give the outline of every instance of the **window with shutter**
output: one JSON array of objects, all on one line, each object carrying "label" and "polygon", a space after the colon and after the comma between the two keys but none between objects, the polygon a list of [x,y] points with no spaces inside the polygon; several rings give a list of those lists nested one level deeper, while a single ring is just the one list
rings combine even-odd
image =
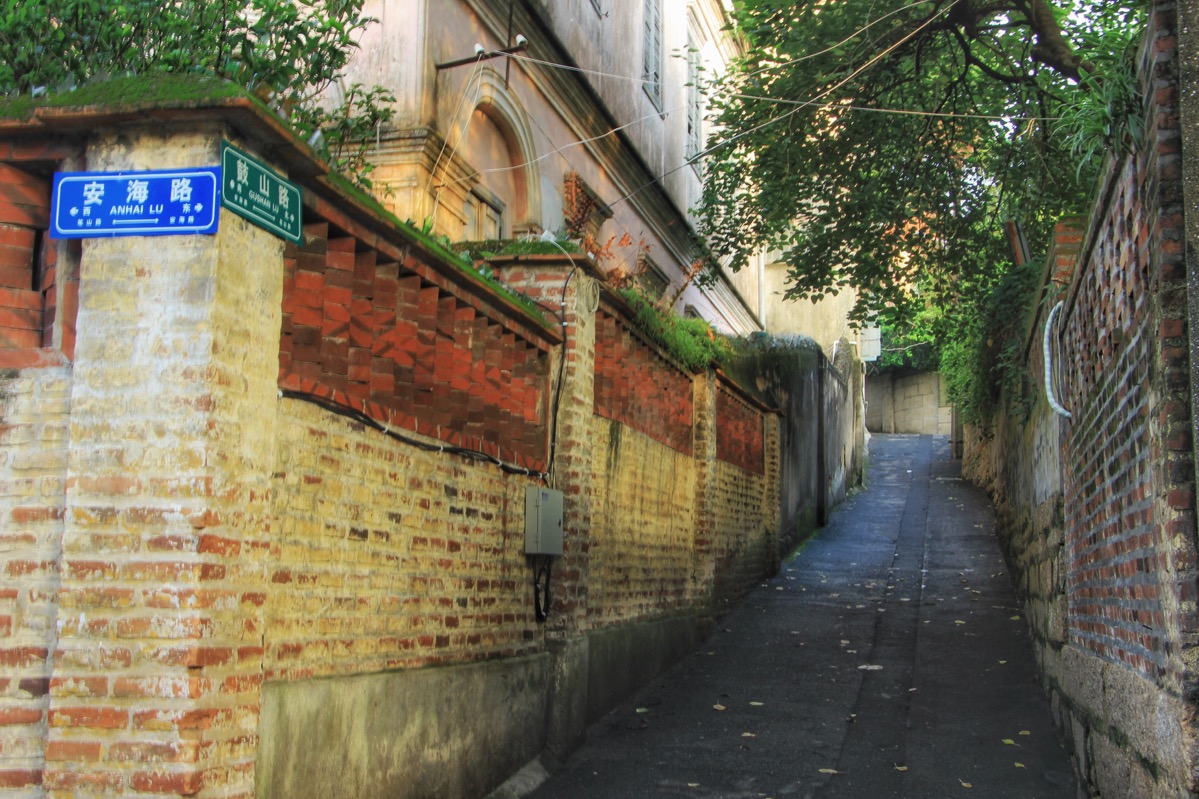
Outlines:
[{"label": "window with shutter", "polygon": [[661,0],[645,0],[644,13],[644,38],[643,71],[644,89],[657,110],[662,110],[662,89],[661,78],[662,56],[662,29]]},{"label": "window with shutter", "polygon": [[700,78],[700,54],[693,38],[689,32],[687,47],[687,91],[686,114],[687,139],[686,144],[686,158],[695,157],[702,149],[702,104],[699,84]]}]

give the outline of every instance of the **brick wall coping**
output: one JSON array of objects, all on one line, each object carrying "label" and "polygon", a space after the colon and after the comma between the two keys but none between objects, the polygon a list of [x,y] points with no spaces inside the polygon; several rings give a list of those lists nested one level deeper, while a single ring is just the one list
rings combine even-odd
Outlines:
[{"label": "brick wall coping", "polygon": [[609,285],[601,283],[600,300],[600,308],[612,315],[622,320],[626,328],[641,342],[651,349],[668,364],[680,372],[690,377],[699,372],[694,372],[681,364],[668,352],[658,344],[647,336],[634,323],[635,313],[631,305]]},{"label": "brick wall coping", "polygon": [[[561,344],[561,337],[554,320],[541,318],[503,294],[437,242],[394,217],[373,199],[338,176],[268,107],[231,84],[210,82],[211,94],[172,100],[168,97],[106,105],[87,102],[88,94],[81,90],[79,105],[70,105],[70,96],[57,95],[45,106],[21,107],[19,116],[0,103],[0,161],[34,155],[51,161],[81,152],[83,141],[100,128],[136,127],[225,122],[265,152],[268,160],[287,172],[288,178],[303,188],[305,206],[329,222],[353,228],[352,233],[367,244],[393,255],[405,250],[428,264],[440,277],[494,307],[496,311],[517,323],[520,332],[543,346]],[[181,81],[175,75],[162,81],[173,86]]]}]

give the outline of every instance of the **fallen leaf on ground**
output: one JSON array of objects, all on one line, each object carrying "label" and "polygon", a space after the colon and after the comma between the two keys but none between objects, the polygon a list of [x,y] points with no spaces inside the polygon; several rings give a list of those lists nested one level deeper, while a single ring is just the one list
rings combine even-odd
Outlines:
[{"label": "fallen leaf on ground", "polygon": [[748,732],[743,732],[741,737],[746,738],[752,738],[756,737],[756,734],[746,731]]},{"label": "fallen leaf on ground", "polygon": [[905,772],[907,771],[909,767],[905,766],[895,765],[894,767],[896,771]]},{"label": "fallen leaf on ground", "polygon": [[1027,730],[1023,730],[1018,733],[1018,734],[1022,736],[1027,736],[1031,735],[1031,732]]},{"label": "fallen leaf on ground", "polygon": [[1017,621],[1021,619],[1021,615],[1014,615],[1010,617],[1010,620]]},{"label": "fallen leaf on ground", "polygon": [[1014,740],[1009,738],[1010,739],[1003,739],[1002,743],[1009,745],[1015,745],[1015,741]]},{"label": "fallen leaf on ground", "polygon": [[715,704],[714,706],[713,704],[713,709],[719,711],[723,711],[727,709],[724,705],[719,704]]},{"label": "fallen leaf on ground", "polygon": [[1019,762],[1015,762],[1014,765],[1017,768],[1021,768],[1021,769],[1025,768],[1025,765]]},{"label": "fallen leaf on ground", "polygon": [[859,670],[873,671],[882,670],[883,666],[874,664],[863,664],[858,667]]},{"label": "fallen leaf on ground", "polygon": [[764,706],[764,703],[759,701],[750,701],[749,703],[751,706],[758,707]]},{"label": "fallen leaf on ground", "polygon": [[700,786],[700,783],[687,783],[687,787],[691,788],[695,788]]},{"label": "fallen leaf on ground", "polygon": [[971,783],[966,782],[959,779],[960,784],[965,788],[971,788],[973,787]]},{"label": "fallen leaf on ground", "polygon": [[649,713],[649,709],[645,707],[638,707],[635,712],[639,714]]},{"label": "fallen leaf on ground", "polygon": [[819,773],[824,774],[839,774],[840,772],[834,769],[819,769]]}]

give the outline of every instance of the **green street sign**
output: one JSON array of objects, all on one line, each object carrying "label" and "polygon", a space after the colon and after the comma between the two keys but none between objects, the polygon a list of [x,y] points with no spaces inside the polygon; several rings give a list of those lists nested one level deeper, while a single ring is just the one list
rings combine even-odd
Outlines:
[{"label": "green street sign", "polygon": [[221,154],[223,181],[221,196],[221,205],[266,230],[298,244],[302,242],[302,205],[300,189],[297,185],[280,176],[265,164],[223,140]]}]

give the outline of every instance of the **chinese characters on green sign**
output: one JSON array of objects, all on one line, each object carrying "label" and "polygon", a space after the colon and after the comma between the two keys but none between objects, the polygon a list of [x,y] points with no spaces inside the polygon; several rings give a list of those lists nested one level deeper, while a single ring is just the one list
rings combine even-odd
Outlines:
[{"label": "chinese characters on green sign", "polygon": [[221,204],[260,227],[295,243],[302,241],[302,213],[300,189],[297,185],[281,177],[266,165],[227,142],[222,142],[221,158],[223,177]]}]

